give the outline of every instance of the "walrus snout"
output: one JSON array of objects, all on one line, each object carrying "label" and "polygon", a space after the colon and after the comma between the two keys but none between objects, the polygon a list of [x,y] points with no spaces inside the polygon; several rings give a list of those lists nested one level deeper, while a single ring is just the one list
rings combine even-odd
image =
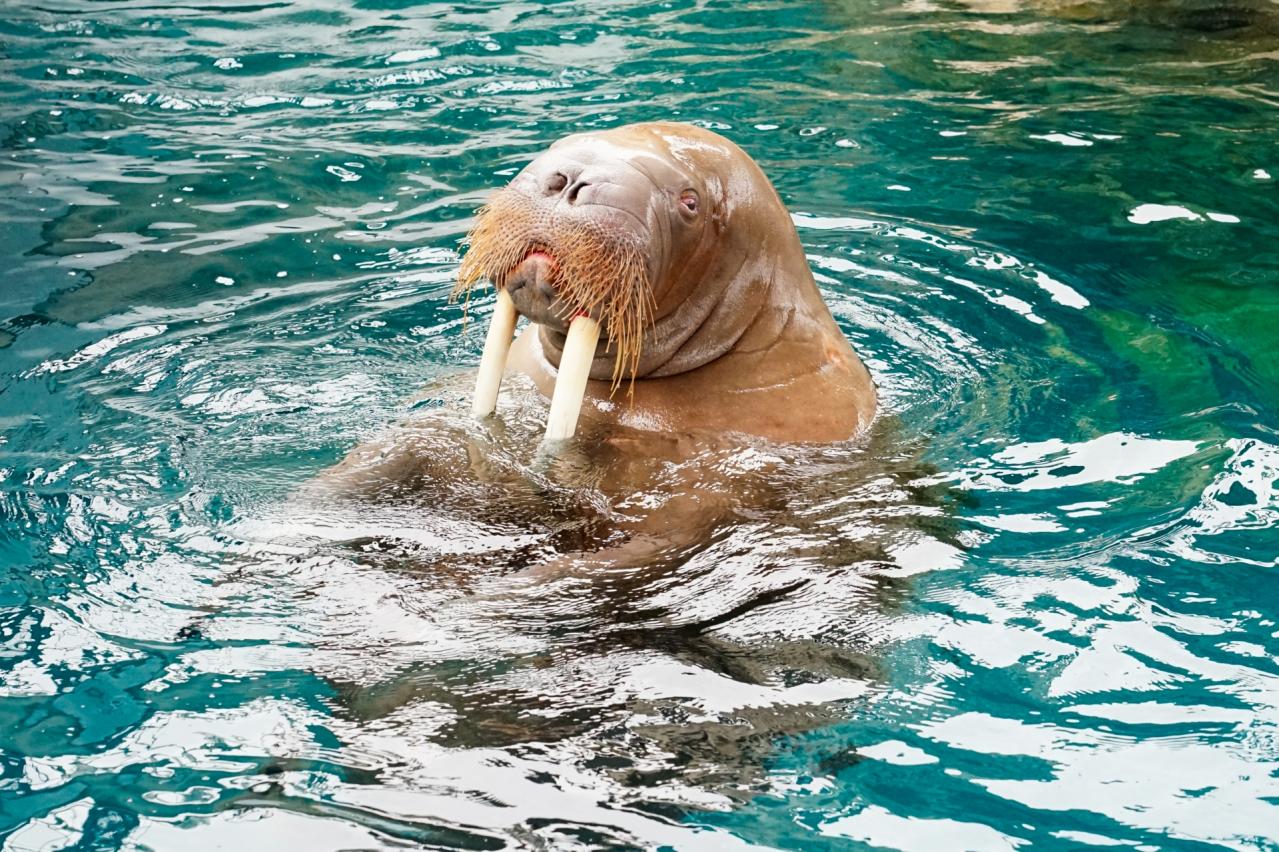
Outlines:
[{"label": "walrus snout", "polygon": [[558,198],[571,205],[575,205],[580,197],[583,189],[591,185],[592,181],[583,174],[584,170],[580,165],[558,163],[549,165],[539,180],[544,195]]},{"label": "walrus snout", "polygon": [[515,184],[527,181],[525,185],[532,189],[531,195],[538,195],[569,206],[595,202],[601,189],[626,177],[616,162],[590,162],[573,151],[551,149],[526,166],[525,173],[516,179]]},{"label": "walrus snout", "polygon": [[528,318],[533,322],[563,331],[567,330],[565,315],[569,310],[559,298],[559,293],[555,285],[558,264],[549,252],[539,249],[534,249],[510,271],[505,280],[505,286],[518,313]]},{"label": "walrus snout", "polygon": [[498,288],[498,299],[478,377],[474,411],[482,416],[492,412],[516,317],[522,315],[540,327],[545,356],[557,375],[546,435],[549,441],[572,435],[588,380],[609,380],[615,392],[627,374],[633,380],[640,374],[640,357],[656,318],[655,282],[665,280],[675,251],[683,252],[695,246],[697,211],[685,199],[697,197],[692,178],[660,151],[646,146],[616,144],[603,134],[568,136],[534,159],[478,212],[459,270],[457,292],[468,292],[471,286],[486,278]]},{"label": "walrus snout", "polygon": [[526,288],[538,297],[553,299],[556,294],[554,279],[557,269],[557,265],[552,255],[542,250],[533,250],[515,266],[507,277],[505,285],[512,294]]},{"label": "walrus snout", "polygon": [[652,242],[651,200],[655,188],[652,176],[638,165],[630,153],[586,139],[579,139],[573,145],[558,144],[533,160],[511,183],[511,188],[525,196],[530,206],[548,221],[559,221],[561,226],[574,222],[583,223],[607,235],[607,239],[647,246]]}]

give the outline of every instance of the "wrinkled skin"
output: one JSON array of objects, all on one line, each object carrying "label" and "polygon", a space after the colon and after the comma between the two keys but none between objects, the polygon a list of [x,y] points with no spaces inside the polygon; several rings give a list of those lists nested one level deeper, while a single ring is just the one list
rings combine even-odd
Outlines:
[{"label": "wrinkled skin", "polygon": [[[659,122],[564,138],[531,162],[490,204],[517,233],[508,233],[510,265],[489,274],[496,285],[508,289],[519,313],[531,320],[511,349],[505,395],[530,411],[529,392],[550,397],[562,349],[567,317],[579,310],[556,286],[556,267],[569,245],[555,237],[588,228],[612,241],[642,249],[653,321],[644,331],[633,380],[614,388],[615,352],[607,324],[593,363],[577,436],[550,466],[534,473],[535,436],[516,439],[529,457],[519,462],[439,413],[394,429],[382,439],[358,447],[316,484],[330,493],[376,501],[407,499],[409,493],[438,492],[433,505],[457,504],[464,481],[487,483],[494,510],[507,511],[510,524],[539,525],[542,519],[514,507],[534,505],[513,498],[545,475],[560,484],[589,489],[596,536],[539,564],[546,573],[586,573],[614,566],[656,567],[710,540],[715,529],[776,502],[768,468],[752,468],[746,476],[733,459],[743,451],[762,443],[837,443],[860,436],[875,415],[875,387],[820,297],[789,214],[758,166],[731,142],[705,129]],[[508,436],[530,425],[511,422]]]},{"label": "wrinkled skin", "polygon": [[[515,194],[535,212],[533,222],[554,224],[586,217],[603,224],[614,238],[644,246],[654,308],[653,322],[644,335],[632,396],[613,391],[614,358],[607,339],[602,339],[592,368],[583,417],[667,432],[738,432],[786,443],[843,441],[860,433],[874,416],[876,395],[869,375],[835,324],[818,291],[786,208],[756,164],[733,143],[707,130],[683,124],[654,123],[564,138],[529,164],[502,193]],[[548,252],[532,251],[503,281],[520,313],[534,321],[516,341],[507,367],[530,376],[548,396],[553,386],[571,307],[561,304],[551,282],[555,248],[552,242]],[[527,236],[531,244],[551,242],[540,233]]]}]

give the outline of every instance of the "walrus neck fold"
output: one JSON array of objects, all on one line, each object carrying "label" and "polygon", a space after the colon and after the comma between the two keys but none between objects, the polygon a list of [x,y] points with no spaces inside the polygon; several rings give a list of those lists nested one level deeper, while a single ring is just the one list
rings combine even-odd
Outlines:
[{"label": "walrus neck fold", "polygon": [[[684,333],[674,338],[671,353],[651,367],[647,375],[654,378],[672,376],[698,369],[732,351],[749,331],[757,326],[761,313],[768,308],[776,270],[770,266],[748,274],[749,258],[741,258],[736,265],[737,269],[726,278],[728,285],[713,298],[696,291],[690,293],[674,316],[686,316],[693,321],[680,324]],[[724,329],[732,329],[725,335]]]}]

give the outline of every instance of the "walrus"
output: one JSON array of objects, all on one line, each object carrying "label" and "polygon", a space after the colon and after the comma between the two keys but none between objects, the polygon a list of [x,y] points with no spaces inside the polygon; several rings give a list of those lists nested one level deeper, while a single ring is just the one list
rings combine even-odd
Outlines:
[{"label": "walrus", "polygon": [[[546,396],[563,395],[556,385],[582,375],[565,404],[574,413],[584,394],[588,417],[668,433],[741,433],[780,442],[829,442],[845,440],[863,431],[876,411],[875,385],[822,301],[786,207],[762,171],[743,150],[719,134],[693,125],[659,122],[567,136],[532,161],[480,211],[458,274],[461,293],[487,279],[499,290],[499,306],[477,382],[476,413],[491,409],[501,368],[529,375]],[[598,342],[573,351],[570,328],[579,324],[600,327]],[[532,320],[502,362],[502,337],[509,338],[513,312]]]},{"label": "walrus", "polygon": [[[755,795],[771,742],[842,717],[844,706],[830,697],[853,695],[876,671],[857,636],[875,605],[893,606],[902,595],[892,553],[918,544],[918,523],[938,524],[936,502],[912,511],[925,471],[876,410],[875,386],[821,299],[790,216],[756,163],[724,137],[692,126],[659,122],[567,137],[536,158],[478,213],[459,271],[459,297],[486,280],[498,291],[473,398],[474,417],[457,377],[445,377],[428,395],[434,405],[356,448],[320,479],[324,501],[291,504],[279,525],[298,557],[268,582],[290,584],[317,613],[314,667],[332,686],[335,704],[358,723],[393,718],[424,724],[422,739],[454,750],[531,743],[557,756],[588,748],[596,755],[582,767],[603,789],[668,788],[669,772],[717,793]],[[560,394],[570,371],[583,380],[572,388],[584,408],[578,436],[539,452],[546,401]],[[702,704],[680,677],[653,688],[641,670],[691,671],[690,666],[713,674],[687,680],[708,695],[750,695],[741,705]],[[600,337],[573,360],[573,331],[588,321]],[[517,315],[532,322],[511,345]],[[724,689],[725,679],[753,685],[749,690]]]},{"label": "walrus", "polygon": [[[405,502],[499,528],[540,532],[543,541],[509,563],[559,572],[626,566],[654,568],[705,545],[723,525],[784,503],[772,447],[826,446],[859,438],[876,416],[876,392],[869,373],[833,320],[815,283],[794,225],[778,194],[750,156],[724,137],[696,126],[660,121],[567,136],[535,158],[478,212],[459,269],[456,296],[467,297],[479,282],[492,282],[498,293],[473,396],[474,421],[443,405],[390,430],[386,436],[357,447],[312,485],[328,494],[386,505]],[[529,425],[546,397],[552,400],[544,439]],[[509,391],[503,417],[491,417],[503,378]],[[437,569],[463,578],[470,568],[440,564]],[[532,322],[511,344],[518,315]]]}]

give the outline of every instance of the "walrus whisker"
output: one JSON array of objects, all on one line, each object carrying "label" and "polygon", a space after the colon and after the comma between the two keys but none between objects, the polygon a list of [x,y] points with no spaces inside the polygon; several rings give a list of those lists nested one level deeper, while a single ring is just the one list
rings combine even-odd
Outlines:
[{"label": "walrus whisker", "polygon": [[[631,399],[638,371],[644,336],[653,319],[655,305],[645,263],[637,246],[612,239],[596,228],[579,224],[552,234],[550,239],[535,235],[541,232],[520,201],[500,191],[489,204],[477,211],[475,226],[462,242],[465,251],[451,299],[465,295],[464,314],[469,308],[470,289],[487,279],[499,290],[499,305],[509,274],[533,252],[546,252],[555,258],[551,279],[561,303],[557,313],[561,319],[573,318],[569,325],[569,335],[584,316],[596,325],[584,365],[572,366],[572,370],[582,370],[581,390],[575,405],[557,411],[553,399],[552,410],[557,417],[571,409],[573,416],[566,437],[572,434],[602,328],[608,337],[604,353],[614,356],[609,394],[615,394],[629,372]],[[493,412],[501,374],[509,347],[500,348],[498,342],[506,332],[507,316],[496,309],[488,337],[494,339],[492,356],[487,337],[473,409],[478,416]],[[566,342],[559,369],[563,376],[569,346]]]}]

